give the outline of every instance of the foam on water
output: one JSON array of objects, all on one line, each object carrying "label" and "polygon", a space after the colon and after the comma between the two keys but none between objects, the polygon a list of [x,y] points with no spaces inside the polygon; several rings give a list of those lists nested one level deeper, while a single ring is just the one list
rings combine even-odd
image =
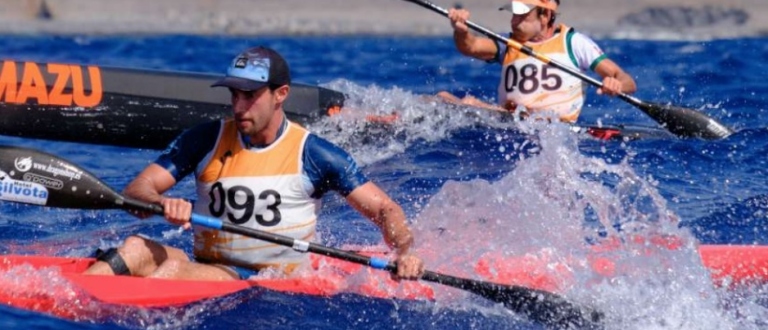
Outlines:
[{"label": "foam on water", "polygon": [[[499,122],[490,112],[473,109],[459,109],[449,106],[430,95],[420,95],[397,88],[385,89],[375,85],[361,86],[346,80],[340,79],[323,86],[346,93],[348,98],[345,102],[345,109],[338,115],[323,120],[308,127],[315,132],[350,151],[360,164],[365,165],[390,158],[394,155],[404,153],[407,148],[419,142],[431,142],[444,139],[458,129],[480,124],[492,127],[514,127],[509,123]],[[386,117],[396,115],[395,121],[382,124],[371,122],[370,116]]]},{"label": "foam on water", "polygon": [[[619,145],[627,153],[623,160],[610,163],[601,158],[589,157],[579,151],[578,144],[587,137],[575,134],[566,125],[537,122],[500,123],[490,115],[474,114],[475,122],[470,122],[431,99],[396,89],[358,86],[346,81],[337,81],[331,87],[348,93],[353,108],[370,110],[345,113],[320,124],[326,137],[345,146],[366,163],[388,158],[402,152],[418,141],[437,141],[461,128],[466,128],[478,122],[488,126],[514,128],[515,132],[490,130],[487,137],[496,147],[491,158],[508,161],[510,171],[497,180],[478,179],[446,182],[418,211],[413,227],[428,268],[459,276],[491,280],[477,273],[479,260],[500,260],[522,256],[538,262],[543,261],[544,272],[558,280],[547,284],[574,301],[592,305],[605,312],[608,329],[657,329],[680,328],[713,329],[760,329],[763,316],[768,314],[754,294],[737,293],[725,288],[714,288],[696,250],[697,241],[686,229],[679,227],[679,218],[670,208],[656,187],[658,183],[653,177],[639,175],[630,165],[634,152],[629,144]],[[360,139],[368,132],[364,125],[366,114],[386,115],[396,111],[400,117],[387,132],[371,140]],[[438,305],[447,303],[455,308],[466,308],[466,304],[455,305],[456,298],[477,300],[465,293],[437,287]],[[595,257],[611,260],[613,266],[608,270],[598,269],[588,261]],[[671,237],[674,248],[649,242],[658,237]],[[596,252],[594,248],[606,242],[621,242],[610,250]],[[501,265],[490,265],[490,273],[497,276],[510,269]],[[341,130],[330,129],[335,125],[344,126]]]}]

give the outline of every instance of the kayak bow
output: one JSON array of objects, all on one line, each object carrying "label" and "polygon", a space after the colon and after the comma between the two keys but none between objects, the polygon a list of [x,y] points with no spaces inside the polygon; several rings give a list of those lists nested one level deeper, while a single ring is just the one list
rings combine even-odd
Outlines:
[{"label": "kayak bow", "polygon": [[[0,134],[12,136],[157,149],[161,149],[185,129],[230,115],[230,94],[224,90],[209,88],[220,77],[212,74],[173,72],[65,64],[6,61],[2,62],[0,89]],[[301,123],[311,122],[343,105],[344,94],[329,89],[293,82],[290,95],[284,105],[289,119]]]}]

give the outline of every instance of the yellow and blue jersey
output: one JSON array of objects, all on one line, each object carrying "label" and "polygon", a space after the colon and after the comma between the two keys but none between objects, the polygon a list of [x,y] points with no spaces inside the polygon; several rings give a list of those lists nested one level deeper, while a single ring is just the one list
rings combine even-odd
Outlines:
[{"label": "yellow and blue jersey", "polygon": [[[198,126],[183,132],[155,162],[169,171],[177,181],[194,172],[198,199],[194,207],[195,212],[247,227],[281,234],[303,240],[311,240],[315,237],[317,216],[322,195],[329,191],[336,191],[345,196],[368,181],[352,158],[346,151],[292,122],[285,120],[274,142],[266,146],[252,146],[238,131],[233,120],[223,120]],[[305,261],[306,255],[285,247],[225,232],[195,227],[194,254],[199,259],[257,269],[269,266],[292,267]]]}]

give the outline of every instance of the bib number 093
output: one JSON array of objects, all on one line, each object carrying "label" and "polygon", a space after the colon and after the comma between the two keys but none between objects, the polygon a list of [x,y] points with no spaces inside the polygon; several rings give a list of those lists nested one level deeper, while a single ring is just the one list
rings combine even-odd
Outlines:
[{"label": "bib number 093", "polygon": [[[277,191],[269,189],[263,191],[256,196],[250,188],[243,186],[233,186],[226,191],[220,181],[216,182],[211,188],[209,193],[210,201],[208,207],[212,216],[216,217],[220,217],[226,213],[228,219],[235,224],[244,224],[253,217],[260,225],[269,227],[277,225],[281,220],[281,214],[278,207],[281,203],[281,196]],[[263,201],[267,201],[266,211],[272,215],[270,220],[265,219],[266,213],[255,214],[256,198]],[[226,211],[228,208],[235,211],[242,211],[242,215],[237,216],[231,212]]]}]

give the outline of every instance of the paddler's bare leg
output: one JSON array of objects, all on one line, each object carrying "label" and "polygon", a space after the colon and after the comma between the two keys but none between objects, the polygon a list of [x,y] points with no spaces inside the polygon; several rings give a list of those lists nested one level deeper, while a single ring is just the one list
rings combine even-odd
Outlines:
[{"label": "paddler's bare leg", "polygon": [[454,95],[446,91],[442,91],[438,93],[437,92],[436,96],[447,102],[472,106],[475,107],[479,107],[491,110],[507,112],[508,110],[496,105],[484,102],[471,95],[467,95],[462,99],[460,99]]},{"label": "paddler's bare leg", "polygon": [[[124,273],[120,264],[124,263],[131,275],[144,277],[150,275],[165,261],[171,259],[189,261],[188,257],[182,250],[161,245],[153,241],[137,236],[130,236],[125,241],[122,246],[117,249],[118,256],[109,256],[103,260],[98,261],[87,270],[84,274],[115,275],[116,271]],[[121,275],[128,275],[130,274],[118,274]]]},{"label": "paddler's bare leg", "polygon": [[234,280],[241,279],[239,275],[233,271],[225,267],[216,265],[198,263],[194,262],[177,260],[168,260],[159,266],[153,274],[147,277],[160,278],[165,278],[189,280],[210,280],[219,281]]},{"label": "paddler's bare leg", "polygon": [[435,95],[441,98],[445,101],[457,104],[461,104],[462,103],[461,99],[450,93],[445,91],[440,92]]},{"label": "paddler's bare leg", "polygon": [[112,256],[103,261],[98,261],[87,270],[84,274],[99,275],[116,275],[115,269],[123,275],[129,275],[141,277],[210,280],[228,280],[239,279],[238,275],[228,268],[215,265],[210,265],[191,262],[183,250],[159,244],[151,240],[136,236],[130,236],[116,252],[117,256]]}]

